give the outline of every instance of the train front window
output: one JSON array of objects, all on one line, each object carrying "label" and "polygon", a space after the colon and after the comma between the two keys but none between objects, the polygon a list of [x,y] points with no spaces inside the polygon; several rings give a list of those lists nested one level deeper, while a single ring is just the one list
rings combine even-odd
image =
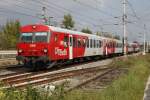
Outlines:
[{"label": "train front window", "polygon": [[36,32],[35,35],[35,42],[47,42],[48,40],[48,33],[46,32]]},{"label": "train front window", "polygon": [[33,33],[21,33],[21,42],[32,42],[33,38],[32,40],[33,36]]}]

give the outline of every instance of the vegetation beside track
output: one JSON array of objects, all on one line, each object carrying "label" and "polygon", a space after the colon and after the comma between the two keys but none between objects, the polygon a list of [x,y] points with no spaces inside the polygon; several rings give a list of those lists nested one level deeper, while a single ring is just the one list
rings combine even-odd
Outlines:
[{"label": "vegetation beside track", "polygon": [[48,90],[44,92],[42,92],[29,86],[26,91],[21,90],[17,90],[14,88],[8,90],[6,89],[1,89],[0,94],[0,100],[141,100],[143,97],[145,85],[147,81],[147,79],[150,73],[150,55],[146,55],[148,56],[127,57],[129,58],[125,59],[119,61],[118,59],[113,62],[110,66],[128,69],[128,72],[125,74],[123,74],[109,86],[101,91],[97,90],[93,92],[94,91],[90,91],[86,92],[81,90],[82,89],[76,90],[75,90],[70,93],[65,94],[63,86],[61,86],[57,87],[55,91],[52,92],[52,95],[50,95],[50,88],[46,89]]},{"label": "vegetation beside track", "polygon": [[[148,77],[150,73],[150,55],[146,55],[148,56],[144,56],[130,57],[129,58],[122,61],[118,61],[117,59],[112,65],[113,66],[124,68],[128,68],[128,73],[123,75],[117,80],[116,80],[107,88],[101,91],[99,91],[92,93],[87,93],[79,91],[74,92],[73,91],[71,95],[68,95],[67,100],[102,100],[142,100],[144,93],[145,85],[147,81]],[[69,99],[72,98],[74,99]]]},{"label": "vegetation beside track", "polygon": [[1,36],[0,41],[0,50],[15,50],[16,48],[16,44],[18,40],[19,36],[19,32],[20,24],[19,20],[14,20],[16,21],[9,21],[4,25],[1,27],[0,28],[0,38]]}]

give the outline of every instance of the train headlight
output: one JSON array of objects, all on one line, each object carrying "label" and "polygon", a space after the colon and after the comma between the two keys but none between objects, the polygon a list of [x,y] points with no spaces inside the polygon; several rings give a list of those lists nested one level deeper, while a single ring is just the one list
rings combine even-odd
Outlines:
[{"label": "train headlight", "polygon": [[49,51],[46,49],[44,49],[43,52],[46,53]]},{"label": "train headlight", "polygon": [[20,49],[19,48],[18,52],[21,53],[24,51]]},{"label": "train headlight", "polygon": [[34,25],[31,27],[34,29],[37,27]]}]

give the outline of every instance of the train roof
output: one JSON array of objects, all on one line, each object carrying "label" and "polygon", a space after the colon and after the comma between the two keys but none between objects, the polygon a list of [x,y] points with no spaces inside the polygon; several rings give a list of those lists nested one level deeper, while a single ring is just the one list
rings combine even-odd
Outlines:
[{"label": "train roof", "polygon": [[23,28],[24,29],[25,27],[27,31],[28,30],[33,29],[31,27],[35,26],[39,26],[42,30],[45,29],[43,30],[47,29],[46,30],[48,29],[52,31],[59,32],[68,33],[69,34],[80,35],[87,36],[91,38],[93,38],[97,39],[95,38],[100,39],[113,40],[119,42],[120,40],[115,39],[106,37],[100,36],[94,34],[90,34],[77,31],[70,30],[58,27],[46,25],[38,24],[33,24],[29,25],[26,25],[20,28],[22,29]]},{"label": "train roof", "polygon": [[[113,38],[109,38],[105,37],[92,34],[85,33],[71,30],[60,28],[61,27],[48,26],[52,31],[61,32],[73,34],[77,35],[81,34],[79,35],[87,36],[95,38],[106,39],[108,39],[113,40],[111,39]],[[113,39],[114,40],[119,42],[120,41],[122,40]]]},{"label": "train roof", "polygon": [[[84,36],[88,36],[97,37],[97,35],[85,33],[77,31],[70,30],[58,27],[51,26],[47,26],[53,31],[60,32],[72,34],[79,35],[79,34]],[[99,37],[100,37],[100,36],[99,35]]]}]

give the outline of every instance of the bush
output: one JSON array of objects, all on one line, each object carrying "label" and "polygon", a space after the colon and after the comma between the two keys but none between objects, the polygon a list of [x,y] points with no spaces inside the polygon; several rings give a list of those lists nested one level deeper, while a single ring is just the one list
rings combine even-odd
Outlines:
[{"label": "bush", "polygon": [[20,22],[16,20],[17,21],[10,21],[6,23],[7,24],[3,26],[0,32],[0,38],[1,36],[0,43],[0,49],[16,49],[16,44],[19,37],[19,34]]}]

